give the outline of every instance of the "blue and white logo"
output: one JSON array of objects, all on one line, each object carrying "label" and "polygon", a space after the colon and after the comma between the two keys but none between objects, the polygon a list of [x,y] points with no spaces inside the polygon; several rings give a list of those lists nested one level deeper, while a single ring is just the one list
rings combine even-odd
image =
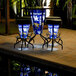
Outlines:
[{"label": "blue and white logo", "polygon": [[[41,34],[43,29],[43,27],[44,23],[43,25],[45,18],[45,11],[43,10],[44,11],[40,10],[32,10],[34,11],[30,11],[31,18],[33,29],[35,34]],[[43,16],[42,14],[43,12]]]}]

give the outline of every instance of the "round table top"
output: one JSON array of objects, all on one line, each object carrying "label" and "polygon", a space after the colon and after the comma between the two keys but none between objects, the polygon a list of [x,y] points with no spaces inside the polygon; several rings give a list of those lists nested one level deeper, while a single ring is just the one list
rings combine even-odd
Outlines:
[{"label": "round table top", "polygon": [[30,10],[35,9],[42,9],[40,10],[45,9],[52,9],[54,8],[46,7],[26,7],[22,9],[30,9],[28,10],[32,9]]},{"label": "round table top", "polygon": [[63,20],[60,19],[47,19],[45,20],[54,21],[58,21],[59,22]]},{"label": "round table top", "polygon": [[61,17],[57,16],[50,16],[45,18],[49,19],[61,19]]}]

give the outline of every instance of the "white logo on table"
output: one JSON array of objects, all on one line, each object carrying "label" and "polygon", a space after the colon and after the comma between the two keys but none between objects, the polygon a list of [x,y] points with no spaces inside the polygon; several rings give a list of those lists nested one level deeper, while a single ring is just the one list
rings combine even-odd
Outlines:
[{"label": "white logo on table", "polygon": [[37,16],[33,16],[35,21],[39,21]]}]

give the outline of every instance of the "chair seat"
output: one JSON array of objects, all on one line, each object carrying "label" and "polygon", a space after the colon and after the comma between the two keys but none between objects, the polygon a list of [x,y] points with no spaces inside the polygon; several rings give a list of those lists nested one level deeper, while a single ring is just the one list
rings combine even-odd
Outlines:
[{"label": "chair seat", "polygon": [[31,24],[31,17],[30,16],[27,16],[23,17],[17,17],[16,19],[16,23],[19,24]]},{"label": "chair seat", "polygon": [[61,19],[60,17],[54,16],[49,16],[51,17],[47,17],[46,20],[46,24],[57,24],[61,25],[62,20]]}]

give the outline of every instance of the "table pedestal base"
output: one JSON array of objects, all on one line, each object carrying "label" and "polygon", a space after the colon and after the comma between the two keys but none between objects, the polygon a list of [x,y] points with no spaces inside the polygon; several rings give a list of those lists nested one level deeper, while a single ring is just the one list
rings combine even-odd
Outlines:
[{"label": "table pedestal base", "polygon": [[[46,43],[47,44],[47,48],[48,47],[48,43],[45,42],[48,42],[47,38],[45,37],[41,34],[39,34],[42,39],[43,39],[44,43]],[[29,47],[29,44],[32,44],[34,49],[34,45],[30,42],[36,37],[36,33],[29,41],[27,47]],[[43,43],[42,47],[42,49],[44,45]]]}]

